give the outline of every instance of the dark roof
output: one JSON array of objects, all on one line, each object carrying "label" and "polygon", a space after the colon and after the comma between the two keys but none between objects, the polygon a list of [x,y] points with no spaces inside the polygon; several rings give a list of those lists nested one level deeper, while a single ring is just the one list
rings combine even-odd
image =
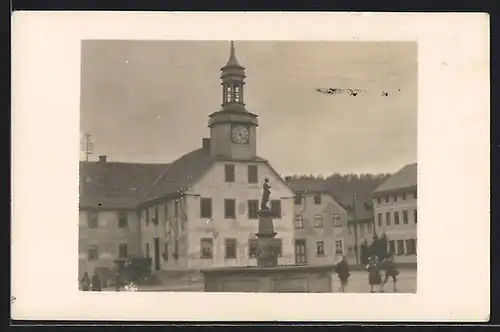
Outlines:
[{"label": "dark roof", "polygon": [[[357,198],[355,209],[355,216],[357,221],[371,219],[374,217],[373,205],[370,197],[370,200],[361,199]],[[354,215],[352,207],[352,203],[350,204],[349,204],[347,208],[349,213],[349,217],[348,219],[352,221],[354,220]]]},{"label": "dark roof", "polygon": [[161,173],[165,171],[169,166],[169,164],[149,164],[139,163],[107,162],[92,162],[80,161],[80,207],[85,208],[103,208],[107,209],[134,208],[138,203]]},{"label": "dark roof", "polygon": [[291,187],[296,193],[301,192],[318,192],[329,193],[327,190],[325,181],[320,179],[287,179],[287,181]]},{"label": "dark roof", "polygon": [[287,178],[287,182],[295,193],[301,193],[305,192],[314,193],[322,193],[330,195],[336,203],[340,205],[343,209],[347,210],[346,204],[344,204],[328,189],[326,181],[322,179],[301,179]]},{"label": "dark roof", "polygon": [[400,189],[413,187],[417,186],[417,174],[418,170],[417,163],[413,163],[405,166],[393,175],[388,178],[383,182],[375,189],[374,193],[378,193],[397,190]]},{"label": "dark roof", "polygon": [[[235,161],[234,159],[226,158],[221,156],[215,157],[211,157],[208,149],[200,148],[184,155],[172,163],[158,178],[153,184],[149,191],[145,195],[142,200],[143,203],[172,195],[180,194],[180,190],[186,190],[198,180],[215,161]],[[271,165],[264,159],[256,156],[254,159],[244,161],[264,162],[272,169]]]},{"label": "dark roof", "polygon": [[184,155],[172,163],[156,180],[142,198],[143,202],[152,200],[178,193],[182,189],[186,189],[198,179],[212,164],[214,159],[210,157],[208,149],[200,148]]}]

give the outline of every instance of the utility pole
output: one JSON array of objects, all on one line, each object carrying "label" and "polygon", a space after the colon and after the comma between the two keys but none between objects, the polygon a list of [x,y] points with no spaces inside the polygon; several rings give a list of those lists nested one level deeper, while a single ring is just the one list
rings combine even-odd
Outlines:
[{"label": "utility pole", "polygon": [[356,210],[356,193],[353,193],[352,201],[353,211],[353,222],[354,228],[355,246],[356,264],[359,264],[359,259],[358,240],[357,229]]},{"label": "utility pole", "polygon": [[88,161],[89,159],[89,155],[93,154],[92,153],[93,144],[91,140],[92,138],[91,134],[89,133],[85,133],[84,137],[83,148],[85,156],[85,161],[89,162]]}]

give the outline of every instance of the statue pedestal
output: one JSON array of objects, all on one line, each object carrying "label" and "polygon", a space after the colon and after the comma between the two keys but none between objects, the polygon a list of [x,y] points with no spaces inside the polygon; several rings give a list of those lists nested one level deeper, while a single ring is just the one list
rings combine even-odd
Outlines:
[{"label": "statue pedestal", "polygon": [[275,245],[275,237],[277,233],[274,232],[273,221],[272,217],[276,211],[270,210],[259,210],[258,213],[259,217],[258,232],[255,234],[258,238],[257,244],[258,252],[257,259],[259,267],[273,267],[278,265],[278,258],[279,252],[277,252],[277,248]]}]

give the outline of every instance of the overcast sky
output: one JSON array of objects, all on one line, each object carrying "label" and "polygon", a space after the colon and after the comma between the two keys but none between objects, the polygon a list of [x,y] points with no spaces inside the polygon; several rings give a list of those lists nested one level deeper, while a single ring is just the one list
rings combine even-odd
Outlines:
[{"label": "overcast sky", "polygon": [[[405,165],[417,161],[417,43],[401,42],[279,42],[235,41],[236,55],[241,65],[246,67],[245,103],[249,111],[259,115],[259,125],[257,133],[258,155],[269,160],[282,175],[296,174],[371,173],[393,172]],[[169,163],[182,155],[201,146],[201,139],[209,135],[207,124],[209,114],[220,109],[221,100],[220,69],[227,62],[229,54],[229,42],[221,41],[87,41],[82,43],[81,131],[92,133],[94,145],[94,158],[104,153],[111,161],[157,162]],[[361,89],[358,95],[352,96],[347,93],[328,95],[318,92],[315,88]]]}]

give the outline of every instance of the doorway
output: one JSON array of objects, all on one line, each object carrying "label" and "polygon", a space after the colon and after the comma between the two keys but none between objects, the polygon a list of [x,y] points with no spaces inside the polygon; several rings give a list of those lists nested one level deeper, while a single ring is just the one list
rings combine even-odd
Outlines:
[{"label": "doorway", "polygon": [[161,263],[160,256],[160,242],[158,237],[154,238],[154,268],[156,271],[160,270],[160,261]]}]

